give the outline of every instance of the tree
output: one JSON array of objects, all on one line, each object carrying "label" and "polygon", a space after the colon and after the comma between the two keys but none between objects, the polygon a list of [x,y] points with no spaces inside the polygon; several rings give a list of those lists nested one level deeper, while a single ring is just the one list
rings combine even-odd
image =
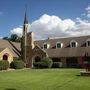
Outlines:
[{"label": "tree", "polygon": [[15,34],[12,34],[10,38],[11,41],[17,42],[19,37]]},{"label": "tree", "polygon": [[14,34],[13,34],[9,37],[11,38],[5,37],[3,37],[3,39],[8,40],[15,42],[21,42],[21,39],[18,35]]},{"label": "tree", "polygon": [[4,40],[8,40],[10,38],[6,37],[3,37]]}]

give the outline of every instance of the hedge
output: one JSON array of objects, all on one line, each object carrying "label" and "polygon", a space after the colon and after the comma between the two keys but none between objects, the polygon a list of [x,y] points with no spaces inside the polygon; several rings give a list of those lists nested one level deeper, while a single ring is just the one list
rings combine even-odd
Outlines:
[{"label": "hedge", "polygon": [[53,62],[52,68],[58,68],[62,67],[60,63],[61,62]]},{"label": "hedge", "polygon": [[8,61],[4,60],[0,61],[0,70],[7,70],[9,67],[10,66]]},{"label": "hedge", "polygon": [[16,69],[20,69],[24,68],[24,62],[21,60],[13,60],[15,61],[11,62],[10,67]]},{"label": "hedge", "polygon": [[34,62],[33,64],[35,68],[51,68],[52,66],[52,62],[53,64],[52,59],[48,58],[44,57],[46,58],[44,58],[39,62]]},{"label": "hedge", "polygon": [[35,62],[33,63],[34,67],[35,68],[40,68],[41,66],[41,62]]}]

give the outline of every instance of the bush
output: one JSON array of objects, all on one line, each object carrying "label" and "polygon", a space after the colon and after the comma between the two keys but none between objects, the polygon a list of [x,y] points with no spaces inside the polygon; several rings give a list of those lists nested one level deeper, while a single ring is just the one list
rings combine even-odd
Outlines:
[{"label": "bush", "polygon": [[60,63],[61,62],[53,62],[52,68],[58,68],[62,67]]},{"label": "bush", "polygon": [[53,63],[52,60],[53,59],[47,58],[43,58],[41,61],[41,68],[51,68]]},{"label": "bush", "polygon": [[7,70],[9,67],[9,62],[4,60],[3,60],[1,61],[0,62],[0,70]]},{"label": "bush", "polygon": [[10,67],[16,69],[20,69],[24,68],[24,62],[21,60],[13,60],[15,61],[11,62]]},{"label": "bush", "polygon": [[39,62],[34,62],[33,64],[35,68],[51,68],[52,67],[52,63],[53,63],[51,59],[49,58],[44,58]]},{"label": "bush", "polygon": [[41,62],[35,62],[33,63],[34,67],[35,68],[40,68],[41,64]]}]

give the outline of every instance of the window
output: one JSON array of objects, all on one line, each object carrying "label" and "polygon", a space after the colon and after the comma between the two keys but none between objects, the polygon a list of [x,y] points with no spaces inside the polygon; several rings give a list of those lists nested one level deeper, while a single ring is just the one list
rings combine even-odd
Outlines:
[{"label": "window", "polygon": [[3,55],[3,60],[8,60],[8,56],[7,55]]},{"label": "window", "polygon": [[45,49],[47,49],[51,46],[49,44],[45,43],[44,42],[43,48]]},{"label": "window", "polygon": [[89,42],[88,40],[87,45],[90,46],[90,41]]},{"label": "window", "polygon": [[72,42],[72,47],[76,47],[76,42]]},{"label": "window", "polygon": [[87,46],[90,46],[90,40],[87,40]]},{"label": "window", "polygon": [[62,48],[63,44],[59,42],[56,43],[56,48]]},{"label": "window", "polygon": [[59,43],[57,43],[57,48],[61,48],[61,44]]},{"label": "window", "polygon": [[71,47],[77,47],[78,43],[75,41],[71,41],[70,44]]},{"label": "window", "polygon": [[44,44],[44,49],[47,49],[47,44]]}]

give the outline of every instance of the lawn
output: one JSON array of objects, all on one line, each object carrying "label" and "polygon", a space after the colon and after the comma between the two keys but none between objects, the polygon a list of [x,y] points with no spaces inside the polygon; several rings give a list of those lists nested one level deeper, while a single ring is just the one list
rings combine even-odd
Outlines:
[{"label": "lawn", "polygon": [[12,71],[0,72],[0,90],[90,90],[90,77],[83,77],[79,76],[80,69],[27,69],[23,70],[18,70]]}]

